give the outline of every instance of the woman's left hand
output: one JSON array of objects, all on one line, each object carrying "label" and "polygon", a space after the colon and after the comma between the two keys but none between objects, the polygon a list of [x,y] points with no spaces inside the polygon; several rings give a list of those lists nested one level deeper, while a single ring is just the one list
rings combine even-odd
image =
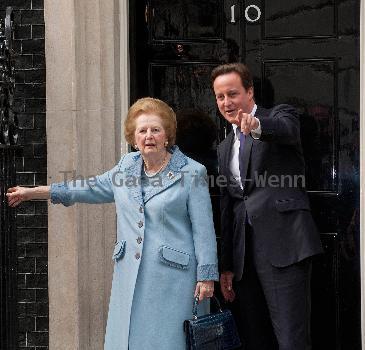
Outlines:
[{"label": "woman's left hand", "polygon": [[195,298],[198,294],[199,296],[199,302],[200,302],[205,298],[209,298],[213,296],[214,290],[214,281],[199,281],[196,286],[196,287],[194,295]]}]

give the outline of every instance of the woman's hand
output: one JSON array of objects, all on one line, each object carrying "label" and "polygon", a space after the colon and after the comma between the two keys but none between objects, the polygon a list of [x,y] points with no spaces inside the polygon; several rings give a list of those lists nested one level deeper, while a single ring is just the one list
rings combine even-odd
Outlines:
[{"label": "woman's hand", "polygon": [[196,286],[196,287],[194,295],[195,298],[198,294],[199,296],[199,302],[200,302],[205,298],[209,298],[213,296],[214,290],[214,281],[199,281]]},{"label": "woman's hand", "polygon": [[16,186],[16,187],[9,188],[6,195],[8,199],[9,206],[14,207],[18,206],[22,202],[35,199],[49,199],[50,195],[50,186],[40,186],[32,188]]},{"label": "woman's hand", "polygon": [[14,207],[18,206],[21,202],[26,201],[31,199],[31,197],[30,192],[31,188],[21,187],[18,186],[16,187],[9,188],[6,195],[8,199],[8,202],[9,206]]}]

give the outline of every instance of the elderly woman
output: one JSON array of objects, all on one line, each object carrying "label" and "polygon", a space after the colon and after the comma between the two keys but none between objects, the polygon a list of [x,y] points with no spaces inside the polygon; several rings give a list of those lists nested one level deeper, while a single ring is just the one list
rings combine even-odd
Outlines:
[{"label": "elderly woman", "polygon": [[[199,295],[200,301],[213,295],[214,281],[218,280],[216,244],[209,193],[205,179],[206,171],[202,165],[187,157],[175,146],[176,118],[172,109],[160,99],[142,98],[130,107],[125,124],[125,138],[138,151],[124,155],[114,168],[99,176],[92,182],[60,183],[33,188],[16,187],[8,189],[9,206],[16,206],[25,200],[50,198],[52,203],[69,206],[77,202],[88,203],[103,203],[115,201],[118,221],[117,240],[113,254],[115,263],[104,349],[109,350],[181,350],[185,349],[185,339],[183,331],[183,321],[191,317],[193,296]],[[200,313],[205,313],[208,305],[206,301],[200,303]]]}]

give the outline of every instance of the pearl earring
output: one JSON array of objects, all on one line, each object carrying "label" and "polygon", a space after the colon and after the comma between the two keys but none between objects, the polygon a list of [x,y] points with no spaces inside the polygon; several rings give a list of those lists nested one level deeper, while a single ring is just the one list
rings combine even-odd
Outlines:
[{"label": "pearl earring", "polygon": [[164,146],[167,147],[168,145],[168,141],[165,141]]},{"label": "pearl earring", "polygon": [[139,150],[137,144],[135,144],[134,147],[136,150]]}]

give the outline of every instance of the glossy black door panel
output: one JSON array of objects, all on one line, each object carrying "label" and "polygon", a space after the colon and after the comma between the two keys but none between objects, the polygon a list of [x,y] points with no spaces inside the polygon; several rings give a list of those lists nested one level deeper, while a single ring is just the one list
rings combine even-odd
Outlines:
[{"label": "glossy black door panel", "polygon": [[198,63],[189,62],[184,64],[176,63],[170,65],[167,63],[163,64],[151,63],[149,67],[149,85],[153,96],[157,96],[166,101],[170,101],[171,106],[176,110],[191,108],[201,108],[203,105],[205,112],[209,114],[218,125],[219,120],[216,116],[216,105],[211,91],[207,87],[210,83],[210,73],[216,64]]},{"label": "glossy black door panel", "polygon": [[146,13],[152,23],[151,28],[152,41],[181,40],[190,40],[213,39],[220,40],[222,37],[222,24],[223,20],[222,1],[218,0],[214,0],[201,2],[192,0],[188,1],[181,1],[175,2],[173,6],[169,2],[161,0],[152,0],[147,4]]},{"label": "glossy black door panel", "polygon": [[265,16],[263,23],[264,27],[264,32],[263,39],[295,38],[308,37],[330,37],[336,35],[336,23],[337,9],[335,5],[335,0],[330,1],[326,0],[311,0],[303,2],[299,0],[281,2],[268,0],[262,2],[263,9]]},{"label": "glossy black door panel", "polygon": [[337,192],[337,180],[338,150],[335,136],[338,123],[338,117],[336,113],[336,101],[335,97],[337,76],[337,65],[335,60],[308,60],[294,61],[287,60],[268,60],[262,62],[262,74],[261,81],[270,82],[262,86],[261,97],[264,101],[266,96],[272,96],[274,104],[288,103],[296,106],[301,118],[302,143],[306,161],[306,186],[308,190],[317,191],[328,191]]}]

